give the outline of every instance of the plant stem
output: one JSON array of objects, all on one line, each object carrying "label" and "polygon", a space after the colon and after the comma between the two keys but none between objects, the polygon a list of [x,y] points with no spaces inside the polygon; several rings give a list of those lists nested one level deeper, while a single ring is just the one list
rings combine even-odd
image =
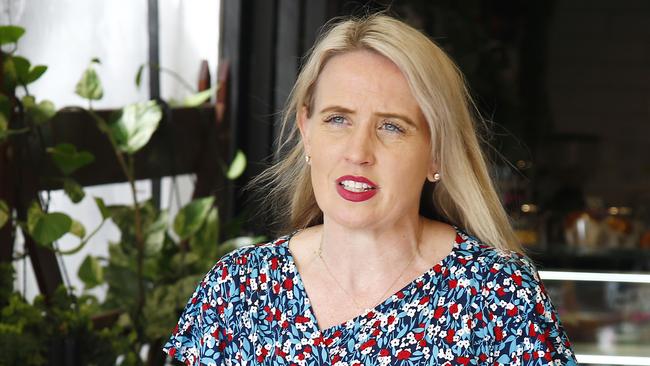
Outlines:
[{"label": "plant stem", "polygon": [[141,216],[141,209],[137,197],[137,193],[135,184],[134,161],[133,155],[128,155],[128,166],[129,170],[127,175],[130,185],[133,199],[134,207],[135,231],[137,255],[136,261],[137,265],[138,294],[134,316],[134,322],[139,339],[143,339],[142,319],[141,319],[146,300],[143,273],[144,249],[144,241]]}]

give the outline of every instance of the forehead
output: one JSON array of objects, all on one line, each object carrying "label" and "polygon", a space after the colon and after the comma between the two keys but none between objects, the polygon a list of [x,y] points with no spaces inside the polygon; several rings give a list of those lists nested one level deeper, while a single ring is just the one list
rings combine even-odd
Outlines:
[{"label": "forehead", "polygon": [[326,105],[336,104],[343,106],[357,108],[363,106],[375,109],[379,112],[407,113],[414,118],[423,117],[418,104],[403,73],[394,63],[387,58],[374,52],[365,50],[357,50],[334,56],[328,60],[320,74],[315,88],[314,105],[317,111]]}]

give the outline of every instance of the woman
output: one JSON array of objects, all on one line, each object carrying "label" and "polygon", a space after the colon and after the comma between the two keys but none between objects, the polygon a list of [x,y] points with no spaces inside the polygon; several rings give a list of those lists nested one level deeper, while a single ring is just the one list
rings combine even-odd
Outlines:
[{"label": "woman", "polygon": [[[319,40],[296,81],[285,115],[284,126],[290,129],[286,157],[256,181],[290,221],[291,234],[262,245],[240,249],[221,259],[197,288],[164,350],[191,365],[207,364],[334,365],[576,364],[573,353],[552,305],[532,265],[522,254],[492,185],[474,128],[469,99],[462,77],[451,60],[437,46],[413,28],[384,14],[334,24]],[[439,221],[421,216],[421,201],[432,203]],[[422,197],[424,184],[434,184],[432,197]]]}]

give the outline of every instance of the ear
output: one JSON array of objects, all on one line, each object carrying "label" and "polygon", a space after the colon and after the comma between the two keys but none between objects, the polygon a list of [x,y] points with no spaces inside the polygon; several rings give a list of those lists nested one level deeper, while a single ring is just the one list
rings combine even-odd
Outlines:
[{"label": "ear", "polygon": [[301,135],[304,148],[306,154],[309,155],[311,154],[310,143],[310,139],[308,115],[308,111],[306,106],[302,106],[300,110],[298,111],[297,116],[297,122],[299,130]]}]

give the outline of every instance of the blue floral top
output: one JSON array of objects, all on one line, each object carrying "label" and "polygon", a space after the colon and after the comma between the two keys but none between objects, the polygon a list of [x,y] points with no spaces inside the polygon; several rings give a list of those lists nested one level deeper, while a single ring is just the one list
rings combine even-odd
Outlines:
[{"label": "blue floral top", "polygon": [[291,235],[260,245],[241,248],[223,257],[204,278],[190,299],[164,351],[189,365],[348,365],[576,365],[574,355],[556,312],[534,268],[525,257],[514,253],[504,253],[482,243],[457,228],[457,236],[452,252],[440,262],[380,304],[361,315],[328,329],[320,330],[288,245]]}]

